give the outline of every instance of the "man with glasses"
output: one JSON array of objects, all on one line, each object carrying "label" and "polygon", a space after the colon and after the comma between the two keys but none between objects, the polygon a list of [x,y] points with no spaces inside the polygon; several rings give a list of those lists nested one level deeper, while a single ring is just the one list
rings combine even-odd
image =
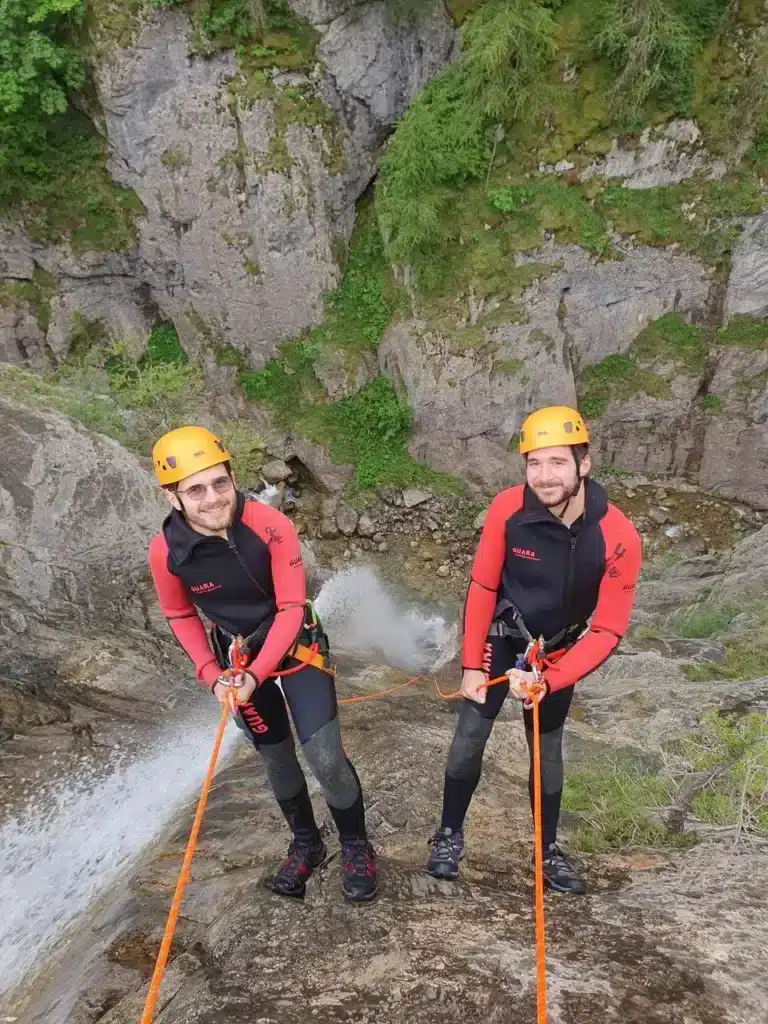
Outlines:
[{"label": "man with glasses", "polygon": [[[373,898],[377,888],[375,854],[366,834],[363,798],[357,773],[342,748],[333,670],[327,662],[327,640],[306,597],[306,584],[298,537],[290,520],[279,511],[257,501],[248,501],[237,489],[228,454],[219,438],[203,427],[187,426],[166,433],[153,447],[154,471],[173,509],[148,547],[150,567],[159,602],[174,635],[195,665],[197,678],[223,704],[227,699],[234,638],[243,636],[250,662],[234,676],[237,696],[235,720],[261,754],[270,785],[293,834],[288,853],[271,884],[278,894],[304,897],[307,879],[326,857],[326,847],[317,828],[306,782],[297,758],[285,702],[289,706],[304,755],[323,792],[341,839],[342,891],[353,902]],[[212,623],[209,638],[197,609]]]}]

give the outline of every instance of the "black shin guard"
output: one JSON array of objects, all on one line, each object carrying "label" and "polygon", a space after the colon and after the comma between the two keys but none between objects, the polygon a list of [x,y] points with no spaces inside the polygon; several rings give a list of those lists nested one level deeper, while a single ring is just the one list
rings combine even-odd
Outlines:
[{"label": "black shin guard", "polygon": [[306,783],[304,782],[303,787],[295,797],[277,801],[294,836],[301,843],[313,843],[318,841],[320,837]]}]

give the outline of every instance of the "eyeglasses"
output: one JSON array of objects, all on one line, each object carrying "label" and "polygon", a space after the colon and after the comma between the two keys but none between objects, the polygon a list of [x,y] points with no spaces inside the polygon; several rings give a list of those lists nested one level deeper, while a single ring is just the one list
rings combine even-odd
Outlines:
[{"label": "eyeglasses", "polygon": [[228,475],[219,477],[207,484],[196,484],[191,486],[184,490],[177,489],[177,495],[185,495],[196,502],[202,501],[206,495],[209,487],[213,489],[216,494],[225,494],[233,485],[231,478]]}]

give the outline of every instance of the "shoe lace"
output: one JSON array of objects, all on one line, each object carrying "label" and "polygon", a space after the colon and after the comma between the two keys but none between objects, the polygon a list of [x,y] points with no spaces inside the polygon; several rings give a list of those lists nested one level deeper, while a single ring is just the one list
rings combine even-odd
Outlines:
[{"label": "shoe lace", "polygon": [[545,851],[544,860],[551,867],[558,871],[570,874],[575,876],[575,870],[572,864],[560,848],[554,845],[547,851]]},{"label": "shoe lace", "polygon": [[292,881],[296,880],[300,877],[302,865],[308,861],[309,847],[303,845],[299,845],[293,840],[289,846],[286,857],[281,864],[280,874]]},{"label": "shoe lace", "polygon": [[358,874],[363,874],[372,872],[375,856],[373,849],[367,840],[353,840],[343,843],[342,850],[343,871]]},{"label": "shoe lace", "polygon": [[435,856],[442,859],[446,859],[453,858],[460,844],[460,832],[454,832],[450,835],[438,830],[428,842],[432,845]]}]

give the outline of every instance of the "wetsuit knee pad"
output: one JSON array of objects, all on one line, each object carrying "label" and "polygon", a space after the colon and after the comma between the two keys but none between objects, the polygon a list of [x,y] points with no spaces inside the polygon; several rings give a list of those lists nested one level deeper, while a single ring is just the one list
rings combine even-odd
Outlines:
[{"label": "wetsuit knee pad", "polygon": [[470,701],[463,701],[459,708],[456,729],[449,753],[446,769],[446,774],[453,778],[460,779],[477,778],[481,770],[484,750],[493,726],[493,719],[483,717],[482,713]]},{"label": "wetsuit knee pad", "polygon": [[[543,793],[549,795],[558,793],[563,789],[564,774],[562,744],[563,736],[563,727],[547,732],[540,735],[541,770],[542,786]],[[526,733],[530,748],[532,741],[532,734]]]},{"label": "wetsuit knee pad", "polygon": [[263,760],[267,776],[275,796],[279,801],[290,800],[297,795],[305,784],[305,779],[296,755],[295,745],[291,736],[278,743],[260,746],[259,752]]},{"label": "wetsuit knee pad", "polygon": [[344,809],[353,805],[360,795],[360,786],[355,772],[345,754],[342,745],[339,720],[337,716],[316,731],[302,746],[302,750],[315,777],[323,789],[326,801],[330,806]]}]

